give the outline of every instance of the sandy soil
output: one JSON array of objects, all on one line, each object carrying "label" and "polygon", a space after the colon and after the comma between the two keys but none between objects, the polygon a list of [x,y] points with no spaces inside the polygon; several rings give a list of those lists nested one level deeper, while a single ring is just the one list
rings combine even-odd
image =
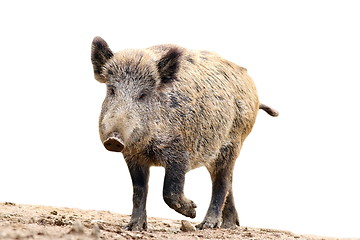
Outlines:
[{"label": "sandy soil", "polygon": [[[169,239],[182,240],[195,239],[199,240],[208,239],[284,239],[289,240],[293,239],[300,240],[302,239],[327,240],[331,239],[313,236],[306,236],[296,235],[286,231],[273,230],[269,229],[259,229],[247,227],[240,227],[233,229],[195,230],[193,226],[197,223],[183,222],[174,220],[155,218],[148,218],[148,231],[144,232],[132,232],[124,230],[124,227],[128,222],[131,216],[118,214],[106,211],[83,210],[67,208],[58,208],[43,206],[23,205],[6,202],[0,204],[0,240],[7,239],[32,239],[39,240],[48,239],[91,240],[102,239]],[[330,238],[333,240],[337,238]]]}]

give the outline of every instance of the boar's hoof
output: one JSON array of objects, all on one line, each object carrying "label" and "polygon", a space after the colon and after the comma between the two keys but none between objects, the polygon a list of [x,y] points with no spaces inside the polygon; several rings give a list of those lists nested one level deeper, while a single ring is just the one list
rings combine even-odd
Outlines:
[{"label": "boar's hoof", "polygon": [[124,149],[124,145],[116,133],[112,133],[103,143],[106,149],[110,151],[119,152],[120,152]]},{"label": "boar's hoof", "polygon": [[168,206],[173,209],[177,212],[187,217],[194,218],[196,217],[196,212],[195,208],[197,207],[195,203],[192,201],[184,197],[180,198],[180,199],[168,197],[164,197],[164,199]]},{"label": "boar's hoof", "polygon": [[147,229],[147,224],[146,217],[144,218],[134,220],[132,219],[129,224],[125,227],[126,230],[131,231],[146,231]]},{"label": "boar's hoof", "polygon": [[201,230],[206,229],[219,228],[220,226],[220,222],[222,222],[218,219],[214,218],[206,218],[208,219],[203,219],[205,220],[201,223],[197,225],[196,224],[196,228]]}]

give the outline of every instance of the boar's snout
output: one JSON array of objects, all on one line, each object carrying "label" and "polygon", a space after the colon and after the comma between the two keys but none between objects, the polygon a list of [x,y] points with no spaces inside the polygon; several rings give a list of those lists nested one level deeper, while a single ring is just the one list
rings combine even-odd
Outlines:
[{"label": "boar's snout", "polygon": [[110,151],[119,152],[120,152],[124,149],[124,145],[122,140],[117,132],[114,132],[109,135],[109,136],[103,143],[106,149]]}]

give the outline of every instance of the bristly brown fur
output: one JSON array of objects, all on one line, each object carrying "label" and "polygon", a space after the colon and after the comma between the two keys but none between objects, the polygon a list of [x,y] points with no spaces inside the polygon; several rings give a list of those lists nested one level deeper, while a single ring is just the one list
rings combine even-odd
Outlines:
[{"label": "bristly brown fur", "polygon": [[[165,177],[163,189],[163,197],[168,206],[180,213],[193,219],[196,215],[196,204],[184,195],[185,176],[188,171],[204,165],[210,173],[212,181],[212,197],[208,211],[202,223],[196,226],[201,229],[218,227],[229,228],[240,225],[236,210],[232,190],[233,168],[244,141],[253,128],[259,107],[273,116],[277,115],[276,111],[269,107],[259,103],[256,87],[245,69],[211,52],[190,50],[174,45],[159,45],[144,49],[125,50],[113,54],[104,40],[96,37],[93,42],[92,57],[95,77],[98,81],[106,83],[108,91],[102,107],[99,124],[100,138],[108,150],[122,152],[129,169],[133,184],[133,210],[130,222],[127,227],[130,230],[147,230],[146,203],[150,166],[161,166],[165,168]],[[110,147],[106,143],[116,144]]]}]

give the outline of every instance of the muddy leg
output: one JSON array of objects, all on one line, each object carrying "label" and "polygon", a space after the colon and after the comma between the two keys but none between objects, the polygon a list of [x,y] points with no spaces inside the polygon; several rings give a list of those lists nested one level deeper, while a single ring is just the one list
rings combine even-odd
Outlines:
[{"label": "muddy leg", "polygon": [[222,213],[222,223],[221,228],[233,228],[240,225],[238,215],[235,207],[232,190],[230,189],[228,194],[226,200]]},{"label": "muddy leg", "polygon": [[224,145],[220,150],[218,158],[214,167],[209,170],[212,180],[212,196],[209,208],[205,217],[202,223],[198,224],[196,227],[200,229],[212,228],[216,228],[220,227],[223,218],[222,217],[223,208],[225,207],[224,217],[225,223],[224,227],[229,224],[227,222],[231,220],[229,219],[236,216],[230,213],[231,209],[235,209],[234,206],[232,194],[232,175],[234,164],[237,156],[238,151],[236,151],[232,145]]},{"label": "muddy leg", "polygon": [[196,210],[195,212],[196,204],[192,201],[185,197],[183,192],[187,165],[182,162],[176,160],[168,163],[165,169],[165,176],[163,190],[163,197],[168,206],[178,212],[188,217],[195,218],[196,216]]},{"label": "muddy leg", "polygon": [[230,188],[228,180],[228,171],[221,170],[212,176],[213,185],[212,190],[212,196],[209,208],[205,217],[202,223],[198,224],[196,227],[200,229],[215,228],[220,227],[222,214],[222,209],[224,205],[226,196]]},{"label": "muddy leg", "polygon": [[148,166],[141,166],[129,160],[127,162],[130,173],[132,179],[133,187],[133,208],[130,222],[129,223],[126,228],[130,230],[136,231],[147,230],[146,202],[148,190],[149,168]]}]

